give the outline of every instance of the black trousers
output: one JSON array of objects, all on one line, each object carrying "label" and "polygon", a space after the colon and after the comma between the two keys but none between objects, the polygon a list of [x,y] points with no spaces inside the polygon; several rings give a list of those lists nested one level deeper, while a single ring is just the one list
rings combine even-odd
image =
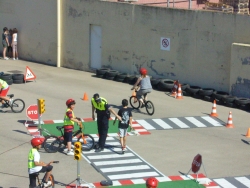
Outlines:
[{"label": "black trousers", "polygon": [[99,115],[101,116],[97,116],[97,124],[99,136],[99,141],[98,143],[100,148],[104,148],[104,147],[106,140],[107,135],[109,126],[109,119],[108,117],[104,115]]}]

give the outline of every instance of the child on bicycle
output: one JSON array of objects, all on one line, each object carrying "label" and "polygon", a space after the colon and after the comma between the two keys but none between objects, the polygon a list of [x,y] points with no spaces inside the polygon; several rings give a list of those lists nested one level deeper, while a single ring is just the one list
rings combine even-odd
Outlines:
[{"label": "child on bicycle", "polygon": [[[119,128],[120,141],[122,150],[122,152],[125,152],[126,150],[126,139],[127,131],[128,127],[132,125],[132,115],[131,110],[128,109],[128,101],[127,99],[123,99],[122,102],[122,106],[123,106],[120,110],[119,108],[118,114],[121,118],[123,120],[119,121],[118,129]],[[114,123],[115,123],[117,118],[115,118]]]},{"label": "child on bicycle", "polygon": [[66,149],[63,151],[67,152],[67,155],[74,155],[74,153],[72,149],[71,150],[72,136],[72,132],[74,129],[74,122],[76,122],[79,126],[81,122],[81,121],[76,118],[73,112],[73,110],[75,107],[75,100],[71,99],[68,99],[66,102],[67,109],[64,118],[64,140],[66,144]]},{"label": "child on bicycle", "polygon": [[[5,81],[1,79],[0,80],[0,98],[5,100],[10,102],[9,103],[11,106],[12,100],[13,99],[8,98],[7,95],[9,90],[9,86],[6,81]],[[2,105],[1,108],[4,108],[5,107],[5,103],[2,99],[1,103],[2,101]]]},{"label": "child on bicycle", "polygon": [[35,188],[36,186],[36,181],[37,173],[44,172],[42,173],[46,172],[45,182],[44,183],[45,187],[47,187],[51,185],[51,181],[48,181],[48,180],[53,168],[54,167],[50,165],[53,161],[49,162],[51,163],[45,164],[45,163],[40,161],[40,155],[38,151],[41,147],[42,143],[43,145],[44,139],[42,138],[33,138],[31,141],[32,149],[30,149],[28,157],[28,170],[30,182],[29,188]]},{"label": "child on bicycle", "polygon": [[139,77],[134,85],[131,90],[135,89],[139,84],[140,86],[140,90],[136,92],[136,98],[140,100],[142,105],[141,104],[141,108],[145,107],[145,105],[144,100],[146,101],[146,99],[145,99],[143,100],[142,96],[147,93],[150,93],[152,91],[152,87],[151,83],[150,78],[147,74],[147,70],[145,68],[141,68],[140,71],[141,76]]}]

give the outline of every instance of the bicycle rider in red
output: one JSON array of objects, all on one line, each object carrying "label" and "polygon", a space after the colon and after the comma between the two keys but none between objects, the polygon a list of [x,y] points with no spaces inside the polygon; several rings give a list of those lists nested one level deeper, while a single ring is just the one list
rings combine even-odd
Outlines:
[{"label": "bicycle rider in red", "polygon": [[[9,98],[7,96],[9,89],[10,88],[6,81],[5,81],[1,79],[0,80],[0,98],[5,100],[9,101],[10,105],[12,102],[13,101]],[[4,102],[2,99],[2,106],[1,106],[2,108],[6,107]]]}]

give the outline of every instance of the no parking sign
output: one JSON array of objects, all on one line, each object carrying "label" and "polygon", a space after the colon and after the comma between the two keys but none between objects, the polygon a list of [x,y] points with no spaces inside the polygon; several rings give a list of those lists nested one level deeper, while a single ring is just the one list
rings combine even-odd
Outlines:
[{"label": "no parking sign", "polygon": [[161,50],[165,50],[170,51],[170,38],[161,37],[160,46]]}]

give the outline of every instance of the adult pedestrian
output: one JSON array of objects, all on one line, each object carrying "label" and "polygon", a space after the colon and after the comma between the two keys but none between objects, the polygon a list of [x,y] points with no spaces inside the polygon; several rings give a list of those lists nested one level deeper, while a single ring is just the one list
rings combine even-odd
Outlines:
[{"label": "adult pedestrian", "polygon": [[99,140],[95,147],[97,153],[98,152],[103,151],[104,149],[105,144],[108,131],[109,127],[109,124],[110,112],[113,113],[118,120],[121,121],[121,117],[110,107],[106,99],[102,97],[101,98],[97,92],[96,94],[94,94],[91,100],[92,108],[92,117],[94,121],[95,119],[95,113],[94,115],[95,111],[97,115],[97,125],[99,136]]},{"label": "adult pedestrian", "polygon": [[17,35],[18,31],[15,27],[13,30],[12,40],[12,44],[13,56],[13,60],[18,60],[18,56],[17,45]]},{"label": "adult pedestrian", "polygon": [[9,29],[8,35],[8,39],[9,45],[7,49],[8,57],[11,58],[13,54],[12,47],[12,37],[13,33],[12,29]]},{"label": "adult pedestrian", "polygon": [[142,98],[143,95],[147,93],[150,93],[152,91],[152,87],[151,83],[150,78],[147,74],[147,69],[143,68],[141,68],[140,71],[141,76],[139,77],[134,85],[131,90],[135,89],[139,84],[140,90],[136,92],[136,96],[139,101],[140,99],[142,106],[141,104],[141,108],[145,107],[145,104]]},{"label": "adult pedestrian", "polygon": [[6,55],[7,47],[10,45],[8,41],[8,28],[6,27],[3,28],[2,38],[3,52],[3,56],[4,60],[8,60],[9,59]]},{"label": "adult pedestrian", "polygon": [[157,188],[158,184],[158,180],[157,179],[153,177],[149,177],[146,181],[146,188]]}]

